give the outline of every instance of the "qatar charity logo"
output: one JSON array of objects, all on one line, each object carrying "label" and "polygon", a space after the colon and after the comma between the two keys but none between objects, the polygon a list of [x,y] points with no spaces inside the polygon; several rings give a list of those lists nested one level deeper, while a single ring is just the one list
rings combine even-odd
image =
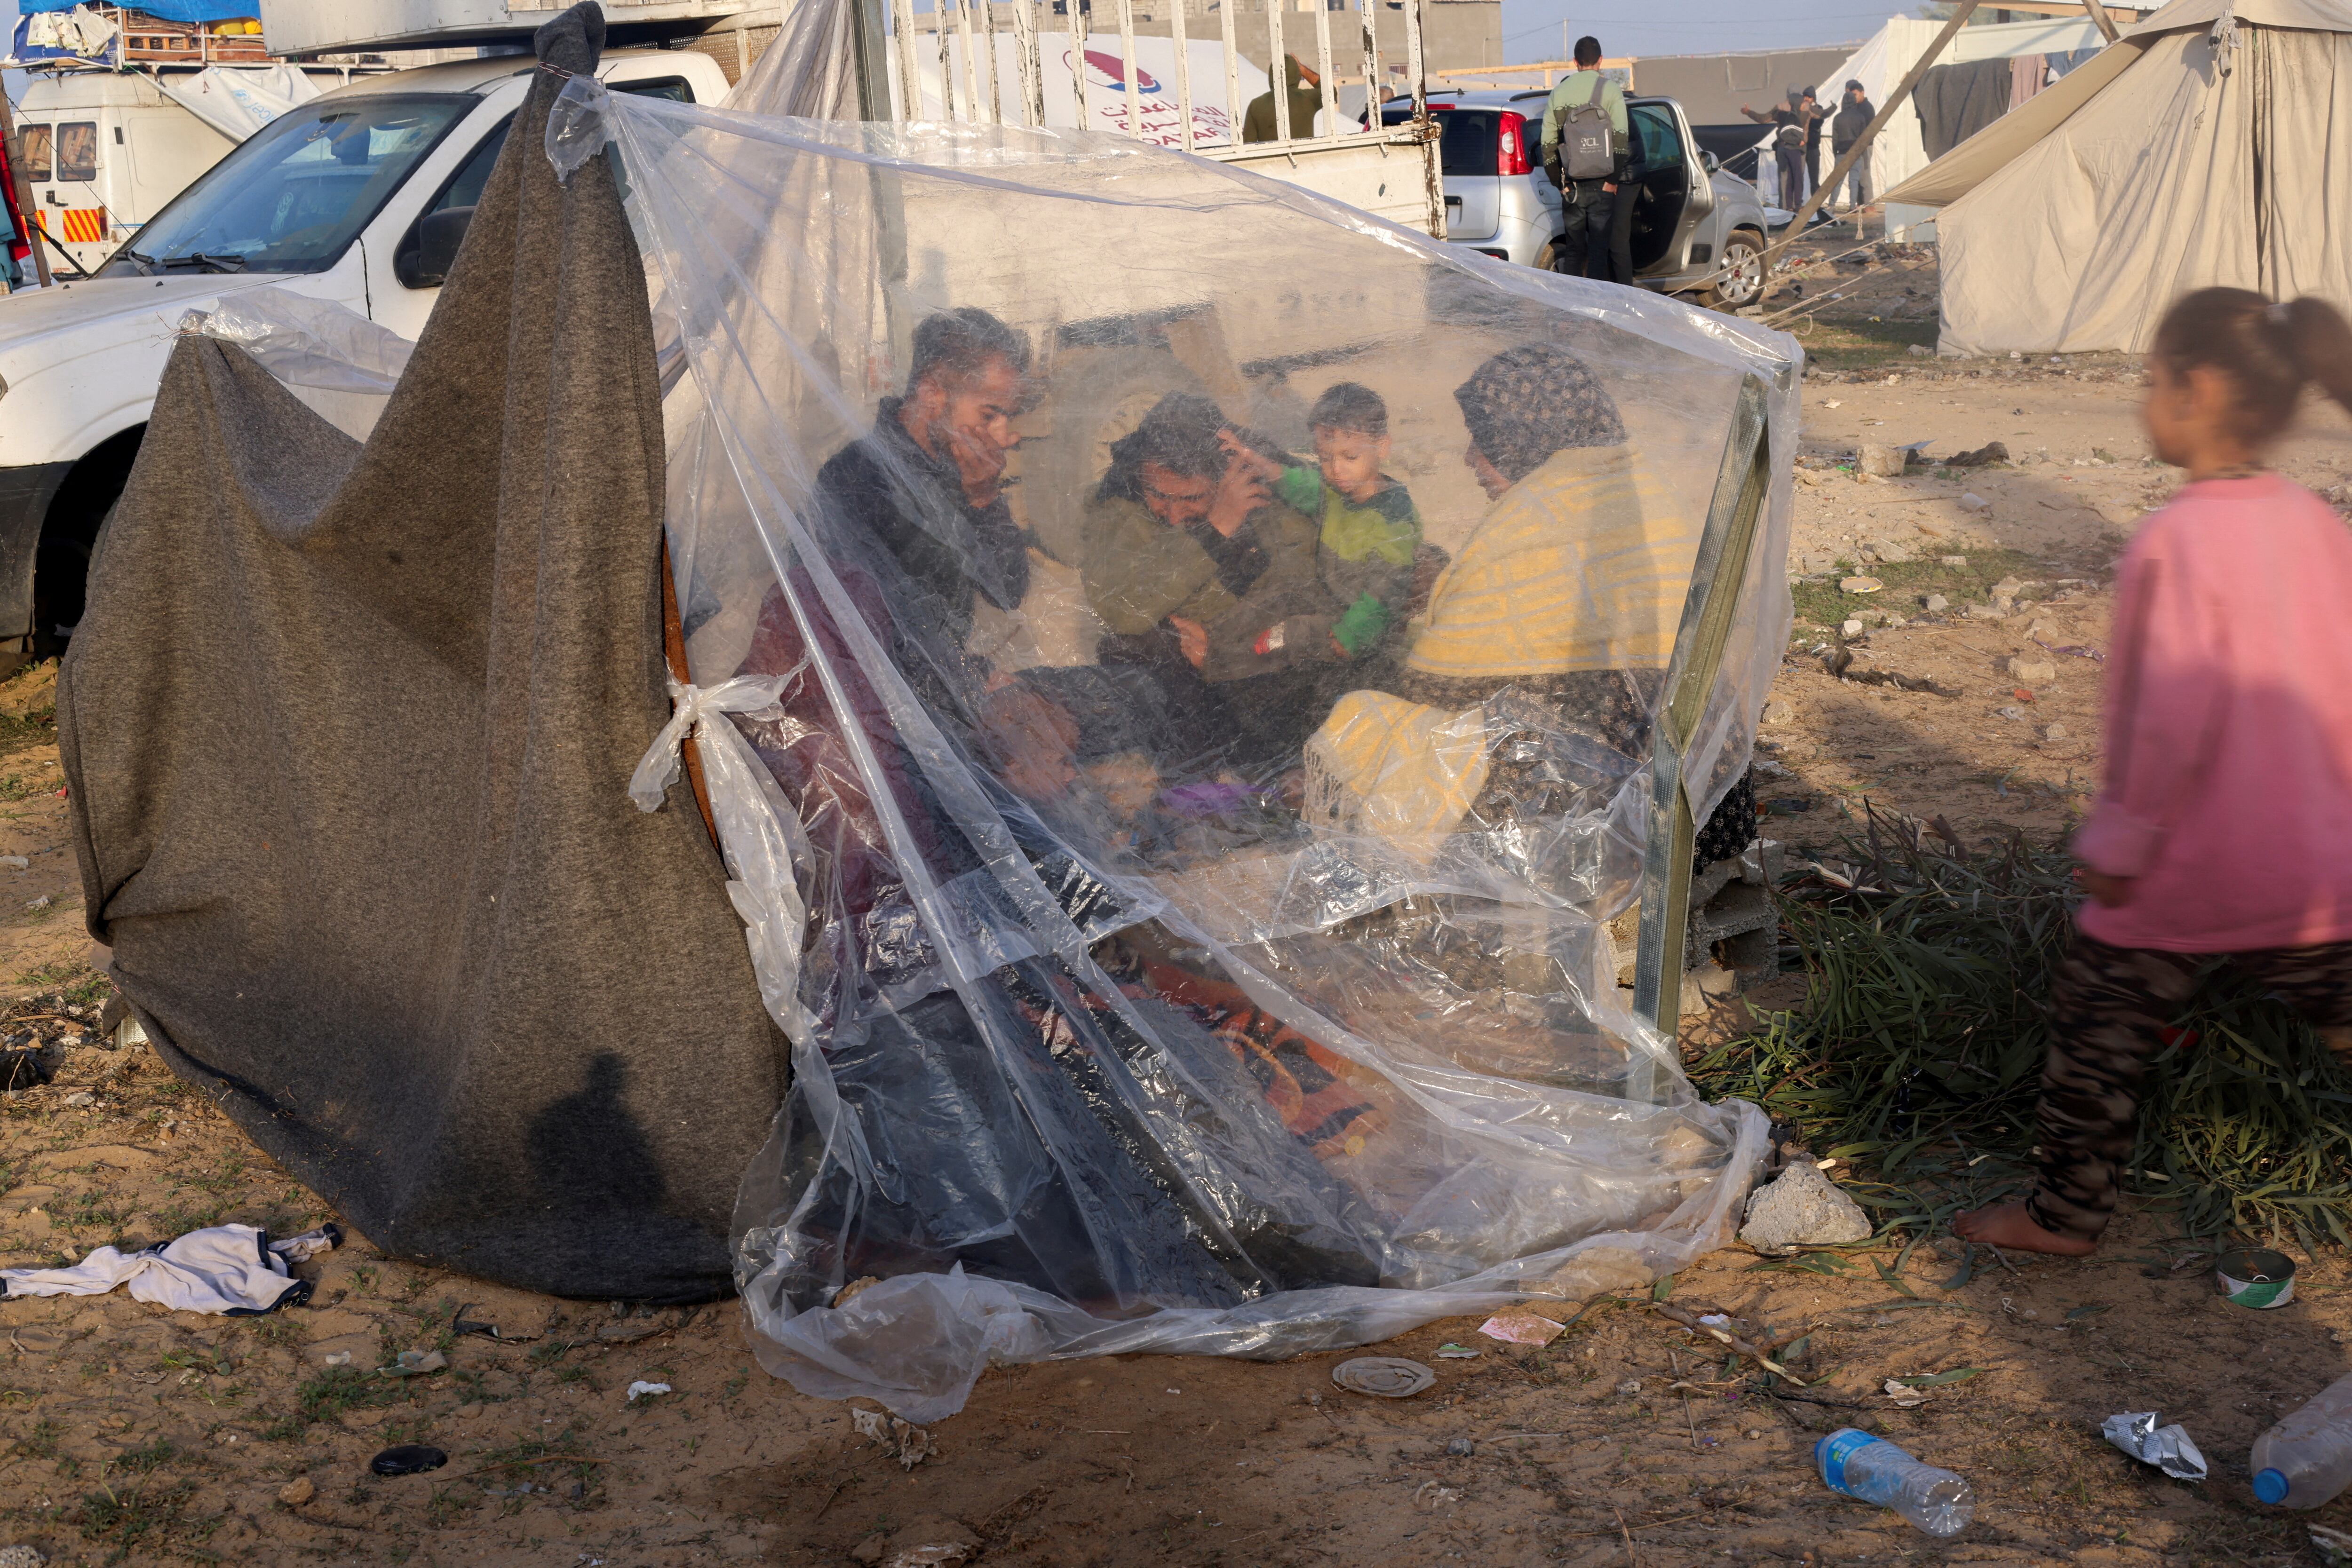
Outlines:
[{"label": "qatar charity logo", "polygon": [[[1120,57],[1088,48],[1084,53],[1090,86],[1124,90],[1126,80],[1125,68]],[[1140,93],[1157,93],[1161,89],[1159,81],[1139,63],[1135,68],[1136,87]]]}]

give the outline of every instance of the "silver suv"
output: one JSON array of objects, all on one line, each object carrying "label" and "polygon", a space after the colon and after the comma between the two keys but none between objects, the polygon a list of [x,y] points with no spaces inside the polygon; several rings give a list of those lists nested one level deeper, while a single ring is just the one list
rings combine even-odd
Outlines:
[{"label": "silver suv", "polygon": [[[1767,224],[1758,191],[1698,148],[1679,103],[1667,97],[1632,97],[1627,101],[1635,150],[1628,182],[1638,188],[1630,247],[1637,283],[1664,293],[1703,291],[1706,303],[1728,310],[1752,304],[1761,294]],[[1541,168],[1539,138],[1549,90],[1433,91],[1427,103],[1441,130],[1440,152],[1449,239],[1496,258],[1549,270],[1553,267],[1561,231],[1561,199]],[[1391,125],[1411,118],[1409,103],[1387,105],[1382,119]]]}]

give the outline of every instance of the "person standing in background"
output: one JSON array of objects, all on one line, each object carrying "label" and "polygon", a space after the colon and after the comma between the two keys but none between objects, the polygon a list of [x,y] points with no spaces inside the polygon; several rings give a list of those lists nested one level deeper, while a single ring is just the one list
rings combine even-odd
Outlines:
[{"label": "person standing in background", "polygon": [[1600,72],[1602,49],[1596,37],[1588,35],[1575,43],[1573,56],[1577,69],[1560,79],[1549,96],[1541,126],[1540,156],[1546,173],[1562,192],[1563,233],[1554,253],[1556,271],[1630,284],[1630,266],[1619,276],[1615,257],[1621,247],[1614,244],[1618,206],[1626,205],[1629,233],[1631,193],[1620,193],[1630,153],[1630,127],[1622,85]]},{"label": "person standing in background", "polygon": [[[1289,103],[1289,133],[1292,139],[1306,139],[1317,135],[1316,119],[1322,108],[1319,74],[1292,55],[1286,55],[1280,65]],[[1270,89],[1249,103],[1244,117],[1242,141],[1245,143],[1268,142],[1279,139],[1274,91]]]},{"label": "person standing in background", "polygon": [[[1831,123],[1832,160],[1843,158],[1877,114],[1860,79],[1849,79],[1845,84],[1843,103]],[[1850,198],[1849,210],[1859,212],[1873,201],[1870,152],[1866,147],[1856,158],[1846,177],[1846,190]],[[1838,193],[1832,192],[1830,196],[1833,203]]]},{"label": "person standing in background", "polygon": [[[1754,121],[1776,127],[1772,145],[1779,174],[1778,183],[1780,204],[1792,211],[1801,204],[1806,191],[1802,174],[1808,135],[1817,136],[1817,120],[1805,112],[1811,96],[1809,90],[1793,85],[1787,89],[1785,103],[1768,111],[1758,111],[1743,103],[1740,113]],[[1811,106],[1817,112],[1817,103]]]},{"label": "person standing in background", "polygon": [[1821,178],[1821,151],[1823,121],[1828,118],[1828,110],[1817,100],[1816,89],[1809,87],[1804,89],[1797,109],[1805,127],[1804,161],[1807,175],[1807,193],[1819,188]]}]

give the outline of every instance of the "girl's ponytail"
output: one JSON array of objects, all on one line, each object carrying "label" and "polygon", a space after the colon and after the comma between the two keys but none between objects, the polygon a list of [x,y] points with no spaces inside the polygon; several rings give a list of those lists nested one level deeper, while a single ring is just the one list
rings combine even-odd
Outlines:
[{"label": "girl's ponytail", "polygon": [[2292,352],[2304,374],[2348,413],[2352,413],[2352,325],[2334,305],[2316,296],[2305,296],[2280,308]]}]

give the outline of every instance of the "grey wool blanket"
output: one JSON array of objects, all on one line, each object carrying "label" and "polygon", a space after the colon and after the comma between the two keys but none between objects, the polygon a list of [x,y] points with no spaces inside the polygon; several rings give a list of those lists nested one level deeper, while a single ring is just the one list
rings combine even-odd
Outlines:
[{"label": "grey wool blanket", "polygon": [[[664,465],[660,400],[645,276],[606,156],[559,185],[544,152],[544,125],[562,79],[541,71],[508,139],[442,297],[370,440],[359,444],[318,417],[236,347],[193,336],[175,346],[137,465],[97,554],[89,610],[64,664],[58,724],[90,927],[160,1056],[370,1239],[394,1254],[557,1295],[686,1301],[730,1289],[728,1224],[739,1180],[785,1089],[786,1046],[763,1011],[723,868],[683,782],[660,812],[641,814],[625,795],[631,770],[667,717],[658,581]],[[574,72],[593,70],[604,27],[586,5],[541,29],[541,58]]]}]

